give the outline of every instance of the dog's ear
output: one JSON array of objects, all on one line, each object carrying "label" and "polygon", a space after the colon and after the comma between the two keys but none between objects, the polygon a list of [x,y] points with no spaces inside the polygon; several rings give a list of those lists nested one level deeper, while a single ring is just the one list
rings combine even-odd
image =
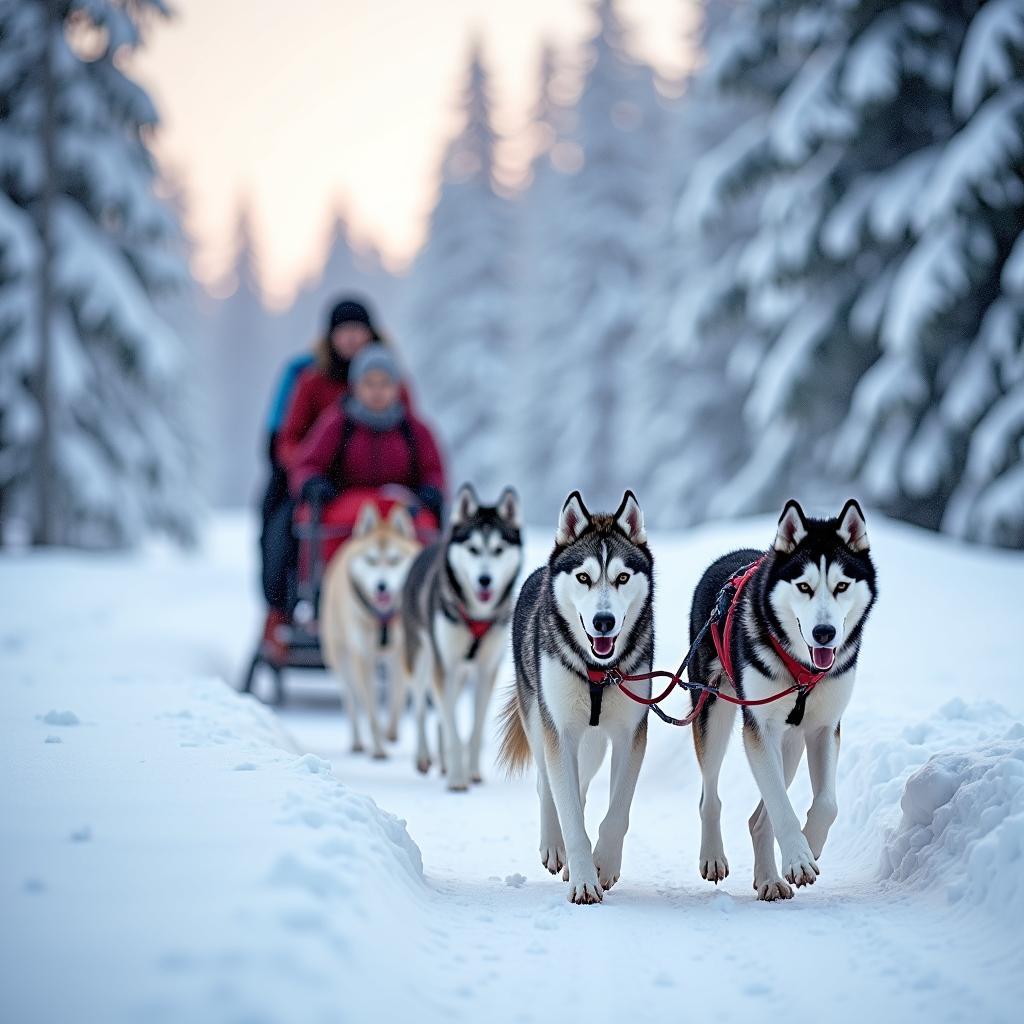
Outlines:
[{"label": "dog's ear", "polygon": [[560,546],[566,546],[574,542],[584,531],[592,520],[579,492],[574,490],[566,500],[561,510],[556,538],[556,544]]},{"label": "dog's ear", "polygon": [[356,538],[364,536],[372,532],[379,526],[380,516],[377,504],[373,501],[367,501],[361,506],[353,532],[352,536]]},{"label": "dog's ear", "polygon": [[851,498],[846,503],[839,517],[838,535],[846,546],[851,550],[858,553],[868,552],[869,548],[869,542],[863,512],[858,502]]},{"label": "dog's ear", "polygon": [[510,486],[503,490],[497,502],[496,508],[499,516],[514,529],[519,529],[521,525],[521,506],[519,497],[515,489]]},{"label": "dog's ear", "polygon": [[776,537],[774,543],[774,550],[783,554],[790,554],[808,534],[806,520],[802,509],[797,501],[790,499],[786,504],[780,517]]},{"label": "dog's ear", "polygon": [[417,539],[413,520],[407,508],[403,505],[396,504],[391,508],[388,518],[388,522],[392,529],[401,536],[411,540]]},{"label": "dog's ear", "polygon": [[472,518],[479,509],[479,501],[475,491],[471,484],[467,482],[462,485],[457,493],[452,507],[451,522],[452,526],[461,524]]},{"label": "dog's ear", "polygon": [[615,522],[623,531],[632,543],[639,545],[646,544],[647,538],[642,510],[632,490],[627,490],[624,494],[620,505],[614,516]]}]

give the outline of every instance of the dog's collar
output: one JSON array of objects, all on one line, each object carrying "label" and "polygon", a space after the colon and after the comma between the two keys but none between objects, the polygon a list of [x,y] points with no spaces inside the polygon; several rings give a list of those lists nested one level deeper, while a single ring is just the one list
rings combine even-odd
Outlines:
[{"label": "dog's collar", "polygon": [[395,615],[396,611],[394,607],[385,612],[376,607],[363,593],[353,579],[352,587],[360,604],[374,617],[378,620],[379,628],[379,646],[382,648],[387,646],[389,638],[389,626]]},{"label": "dog's collar", "polygon": [[[723,593],[731,586],[732,592],[725,615],[724,626],[720,631],[717,620],[711,624],[712,639],[724,671],[735,687],[734,665],[732,659],[732,632],[736,610],[739,605],[741,593],[762,567],[767,556],[763,555],[754,562],[738,571],[723,587]],[[787,719],[787,724],[799,725],[803,719],[806,700],[809,693],[828,673],[830,669],[814,671],[803,665],[789,652],[771,629],[767,628],[768,638],[774,652],[794,680],[799,689],[795,706]]]}]

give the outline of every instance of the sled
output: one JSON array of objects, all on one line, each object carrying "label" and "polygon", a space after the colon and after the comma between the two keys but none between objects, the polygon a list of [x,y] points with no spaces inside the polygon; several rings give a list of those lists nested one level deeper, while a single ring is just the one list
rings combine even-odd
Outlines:
[{"label": "sled", "polygon": [[272,704],[282,704],[285,698],[284,673],[286,669],[325,671],[319,636],[319,604],[321,584],[326,567],[342,545],[351,537],[361,509],[367,502],[374,502],[383,518],[397,505],[403,505],[410,514],[419,540],[426,545],[438,536],[438,524],[434,516],[410,490],[398,485],[387,485],[378,489],[350,489],[320,509],[304,503],[297,506],[293,520],[293,531],[298,542],[299,552],[293,609],[290,621],[278,627],[276,638],[283,644],[287,655],[280,661],[269,658],[260,639],[239,688],[244,693],[253,692],[258,672],[264,668],[272,677]]}]

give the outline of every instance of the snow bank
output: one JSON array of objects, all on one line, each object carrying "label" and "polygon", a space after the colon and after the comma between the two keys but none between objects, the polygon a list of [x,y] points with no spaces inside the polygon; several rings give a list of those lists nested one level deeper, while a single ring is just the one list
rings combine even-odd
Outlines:
[{"label": "snow bank", "polygon": [[883,877],[919,887],[941,890],[951,904],[965,900],[984,908],[1008,924],[1018,925],[1024,909],[1024,725],[1017,722],[1007,732],[1003,738],[972,749],[950,751],[934,756],[908,779],[901,800],[902,820],[887,838],[883,851],[881,870]]},{"label": "snow bank", "polygon": [[[239,698],[219,680],[92,682],[83,687],[70,668],[44,685],[22,677],[7,689],[0,759],[5,785],[0,796],[0,846],[2,850],[0,942],[8,953],[0,962],[0,1019],[23,1022],[79,1019],[83,1006],[92,1020],[283,1020],[298,1002],[306,1020],[325,1019],[342,1004],[357,1019],[366,1019],[382,995],[359,981],[387,958],[416,955],[425,889],[419,850],[399,820],[336,781],[329,762],[313,754],[297,755],[270,712],[251,699]],[[386,993],[382,1003],[401,1017],[409,1008]]]}]

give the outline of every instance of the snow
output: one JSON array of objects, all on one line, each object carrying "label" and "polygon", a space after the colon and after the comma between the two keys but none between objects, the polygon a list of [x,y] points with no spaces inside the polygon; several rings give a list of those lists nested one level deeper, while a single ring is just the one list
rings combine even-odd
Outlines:
[{"label": "snow", "polygon": [[[598,908],[573,908],[536,856],[537,807],[532,780],[495,777],[468,795],[447,794],[440,779],[414,774],[408,725],[397,755],[382,764],[350,753],[334,685],[316,677],[291,680],[291,700],[278,714],[229,690],[257,628],[251,525],[240,520],[215,519],[201,551],[187,558],[157,546],[133,558],[63,553],[7,557],[0,565],[5,700],[1,745],[0,840],[4,914],[0,919],[0,1017],[11,1020],[306,1021],[381,1019],[531,1021],[565,1013],[596,1021],[621,1018],[642,1003],[644,1020],[678,1020],[682,999],[695,1019],[752,1020],[771,1012],[798,1021],[1014,1019],[1024,991],[1024,955],[1016,938],[1022,895],[1024,713],[1013,624],[1024,557],[964,547],[868,514],[883,594],[866,636],[858,687],[843,726],[838,819],[823,858],[821,879],[786,905],[758,904],[750,887],[752,859],[745,821],[757,794],[737,741],[726,762],[722,786],[731,876],[715,890],[697,877],[699,783],[689,736],[652,720],[650,745],[633,808],[623,879]],[[774,523],[764,518],[651,537],[659,569],[659,664],[676,660],[685,635],[687,602],[700,569],[724,549],[765,543]],[[604,804],[602,774],[588,809],[594,826]],[[535,530],[528,561],[543,558],[547,531]],[[802,772],[794,785],[794,805],[805,809],[809,790]],[[813,968],[792,973],[785,950]]]},{"label": "snow", "polygon": [[885,841],[882,858],[882,878],[944,892],[949,903],[968,903],[1009,921],[1024,913],[1024,729],[1019,721],[1008,728],[1003,738],[964,750],[952,750],[933,756],[907,780],[901,801],[902,819]]},{"label": "snow", "polygon": [[958,116],[966,119],[975,111],[990,90],[1003,84],[1014,77],[1013,51],[1024,48],[1024,10],[1018,0],[993,0],[981,7],[971,21],[962,45],[956,71],[953,95],[953,107]]}]

